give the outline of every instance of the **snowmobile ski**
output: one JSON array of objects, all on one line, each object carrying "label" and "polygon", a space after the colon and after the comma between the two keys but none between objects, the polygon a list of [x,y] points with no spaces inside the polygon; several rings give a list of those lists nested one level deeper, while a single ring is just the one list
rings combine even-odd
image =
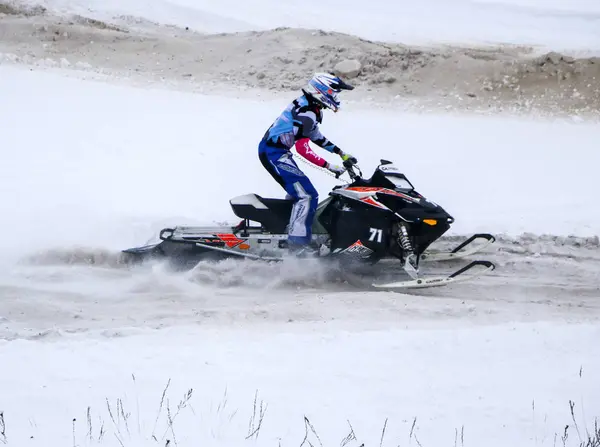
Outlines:
[{"label": "snowmobile ski", "polygon": [[[373,287],[384,289],[404,289],[425,288],[445,286],[452,283],[463,282],[468,281],[488,273],[495,269],[495,265],[489,261],[476,260],[453,273],[447,276],[436,276],[426,277],[404,281],[394,282],[379,284],[373,284]],[[465,272],[478,266],[482,266],[486,269],[481,269],[476,273],[465,275]]]}]

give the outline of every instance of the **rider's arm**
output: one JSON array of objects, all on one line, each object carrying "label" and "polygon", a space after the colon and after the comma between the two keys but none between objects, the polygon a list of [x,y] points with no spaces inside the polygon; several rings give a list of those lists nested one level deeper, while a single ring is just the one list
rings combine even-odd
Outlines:
[{"label": "rider's arm", "polygon": [[327,161],[318,155],[310,148],[309,143],[310,140],[308,138],[304,138],[295,142],[295,147],[299,155],[306,159],[310,162],[318,166],[323,167],[327,167]]},{"label": "rider's arm", "polygon": [[297,128],[297,138],[307,138],[327,151],[338,154],[341,152],[341,149],[322,135],[318,127],[316,115],[312,110],[307,110],[299,113],[296,118],[294,124]]}]

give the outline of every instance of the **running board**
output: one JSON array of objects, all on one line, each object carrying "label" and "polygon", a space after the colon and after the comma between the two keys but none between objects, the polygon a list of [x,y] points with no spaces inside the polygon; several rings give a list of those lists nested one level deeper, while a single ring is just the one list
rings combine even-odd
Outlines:
[{"label": "running board", "polygon": [[229,249],[207,245],[196,241],[195,245],[199,247],[205,248],[209,250],[225,253],[227,254],[249,259],[267,261],[277,261],[279,262],[283,260],[282,258],[272,257],[261,257],[261,256],[248,253],[245,253]]}]

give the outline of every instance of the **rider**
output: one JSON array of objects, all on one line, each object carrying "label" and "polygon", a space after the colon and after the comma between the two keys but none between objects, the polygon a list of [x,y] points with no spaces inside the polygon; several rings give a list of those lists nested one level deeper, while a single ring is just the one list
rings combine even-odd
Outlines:
[{"label": "rider", "polygon": [[317,73],[312,78],[305,89],[302,89],[303,94],[291,102],[265,133],[259,145],[259,157],[264,167],[295,201],[292,210],[288,230],[288,246],[290,250],[298,253],[315,251],[310,246],[312,231],[312,222],[318,202],[318,193],[308,178],[298,167],[292,157],[291,147],[295,145],[299,154],[316,165],[323,167],[336,174],[342,174],[346,169],[329,163],[311,151],[308,142],[309,140],[326,150],[339,155],[343,161],[357,162],[356,158],[344,152],[336,145],[322,135],[318,126],[322,121],[322,108],[328,108],[336,112],[341,108],[338,93],[342,90],[351,90],[355,88],[333,74],[325,73]]}]

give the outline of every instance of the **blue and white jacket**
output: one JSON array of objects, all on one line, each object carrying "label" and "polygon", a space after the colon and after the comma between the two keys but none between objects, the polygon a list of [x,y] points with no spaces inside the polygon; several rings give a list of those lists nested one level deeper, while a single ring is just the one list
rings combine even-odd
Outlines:
[{"label": "blue and white jacket", "polygon": [[322,121],[322,111],[314,102],[308,99],[306,95],[302,95],[289,104],[281,114],[270,127],[264,135],[263,140],[267,146],[284,150],[288,150],[292,148],[297,140],[308,138],[314,143],[326,150],[333,153],[340,153],[340,148],[323,136],[320,131],[318,126]]}]

